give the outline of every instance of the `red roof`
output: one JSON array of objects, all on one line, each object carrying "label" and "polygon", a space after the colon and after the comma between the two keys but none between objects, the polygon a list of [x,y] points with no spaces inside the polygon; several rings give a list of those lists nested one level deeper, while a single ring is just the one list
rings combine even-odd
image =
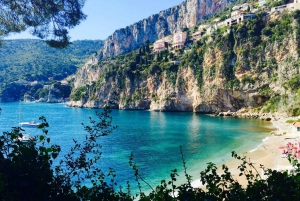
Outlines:
[{"label": "red roof", "polygon": [[293,126],[298,127],[300,127],[300,122],[297,122],[293,123]]}]

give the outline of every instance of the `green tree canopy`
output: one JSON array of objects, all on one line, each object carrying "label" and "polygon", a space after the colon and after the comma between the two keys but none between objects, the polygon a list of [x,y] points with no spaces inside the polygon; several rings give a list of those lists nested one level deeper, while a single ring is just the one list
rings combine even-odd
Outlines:
[{"label": "green tree canopy", "polygon": [[52,47],[64,48],[70,44],[70,38],[68,35],[68,29],[73,28],[86,18],[86,16],[82,11],[85,1],[86,0],[1,0],[0,3],[1,7],[0,12],[0,37],[8,36],[11,33],[17,33],[29,29],[31,34],[45,40]]}]

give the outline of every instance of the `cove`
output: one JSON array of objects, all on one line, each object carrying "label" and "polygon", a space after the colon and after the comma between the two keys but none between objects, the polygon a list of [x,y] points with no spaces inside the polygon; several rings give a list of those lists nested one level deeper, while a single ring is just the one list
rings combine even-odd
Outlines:
[{"label": "cove", "polygon": [[[235,151],[241,154],[254,149],[268,136],[272,126],[269,122],[265,122],[260,120],[216,117],[201,114],[177,112],[164,112],[129,110],[112,110],[113,124],[119,127],[110,135],[100,138],[103,153],[99,165],[104,172],[108,172],[110,166],[116,171],[118,184],[125,187],[126,181],[130,181],[133,189],[137,189],[134,180],[134,173],[128,163],[130,154],[134,153],[134,160],[139,168],[139,171],[143,178],[154,187],[158,185],[162,179],[169,181],[171,170],[177,169],[179,174],[179,182],[185,182],[179,146],[183,146],[182,147],[187,164],[188,172],[195,179],[199,178],[200,172],[206,167],[208,162],[212,162],[218,165],[220,165],[231,159],[231,151]],[[81,123],[88,125],[90,117],[97,119],[95,112],[102,110],[77,108],[71,108],[63,104],[31,103],[23,103],[14,102],[10,103],[1,103],[2,112],[0,118],[1,132],[10,130],[12,126],[19,126],[19,122],[26,121],[38,121],[39,116],[45,116],[50,126],[48,135],[51,139],[52,143],[60,145],[62,149],[61,157],[68,152],[73,144],[73,139],[83,140],[86,133]],[[25,133],[32,135],[37,135],[42,132],[35,128],[25,128]],[[147,186],[143,185],[143,191],[149,190]]]}]

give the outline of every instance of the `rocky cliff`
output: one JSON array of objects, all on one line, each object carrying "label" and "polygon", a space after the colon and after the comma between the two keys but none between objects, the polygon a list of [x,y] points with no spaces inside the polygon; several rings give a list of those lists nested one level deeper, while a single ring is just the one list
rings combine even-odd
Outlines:
[{"label": "rocky cliff", "polygon": [[104,45],[98,53],[94,55],[90,62],[96,63],[103,58],[114,56],[126,53],[136,49],[142,45],[148,40],[151,42],[180,30],[184,28],[189,28],[194,26],[198,23],[205,17],[209,16],[215,13],[221,9],[227,6],[229,0],[187,0],[181,4],[160,12],[138,22],[124,28],[117,30],[110,36],[105,40]]},{"label": "rocky cliff", "polygon": [[[190,44],[182,51],[165,51],[152,54],[144,47],[125,55],[103,60],[96,65],[92,64],[86,65],[78,71],[74,82],[81,83],[73,93],[81,92],[70,104],[70,106],[85,107],[103,107],[108,100],[112,107],[122,109],[147,109],[165,111],[189,111],[205,113],[215,113],[225,111],[236,111],[242,108],[254,108],[258,111],[268,112],[281,111],[296,115],[300,115],[300,83],[299,68],[300,12],[286,14],[274,14],[258,13],[257,19],[234,26],[230,31],[226,27],[218,29],[208,36],[204,36]],[[180,61],[180,65],[173,61]]]}]

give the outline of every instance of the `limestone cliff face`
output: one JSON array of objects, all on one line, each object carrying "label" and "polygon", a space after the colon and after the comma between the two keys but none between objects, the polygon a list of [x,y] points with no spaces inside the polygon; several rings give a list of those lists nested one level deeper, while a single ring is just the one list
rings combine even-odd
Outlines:
[{"label": "limestone cliff face", "polygon": [[160,12],[138,22],[124,28],[117,30],[104,41],[104,45],[96,54],[92,55],[84,67],[80,70],[83,77],[80,79],[76,79],[75,84],[74,82],[75,87],[81,86],[85,83],[81,82],[89,78],[86,76],[93,76],[90,70],[86,70],[92,65],[96,65],[101,60],[107,57],[110,57],[126,53],[136,49],[142,45],[148,40],[151,42],[164,37],[182,29],[183,28],[189,28],[194,26],[201,21],[203,17],[211,15],[228,5],[229,0],[187,0],[181,4]]},{"label": "limestone cliff face", "polygon": [[[203,68],[204,73],[203,78],[203,86],[200,88],[193,68],[189,66],[179,68],[176,74],[176,83],[171,83],[167,78],[167,74],[158,75],[150,75],[143,79],[130,80],[126,78],[123,88],[120,87],[120,81],[113,77],[103,81],[101,85],[94,94],[89,96],[81,101],[71,102],[69,106],[82,107],[90,107],[94,108],[103,107],[106,101],[109,100],[112,107],[120,109],[146,109],[164,111],[190,111],[204,113],[213,113],[225,111],[236,111],[244,107],[257,107],[263,104],[269,97],[260,94],[259,91],[263,86],[268,86],[274,91],[281,93],[286,92],[282,85],[296,73],[298,68],[293,67],[291,63],[285,59],[292,58],[295,62],[299,57],[297,50],[297,38],[291,36],[282,41],[280,44],[276,43],[269,44],[262,53],[254,66],[259,66],[261,61],[275,58],[278,64],[278,68],[271,71],[260,72],[242,65],[237,67],[235,75],[242,82],[243,76],[248,75],[255,78],[255,82],[241,84],[237,87],[233,88],[225,88],[226,82],[223,74],[219,69],[223,64],[221,57],[224,53],[216,48],[213,48],[205,53],[204,57]],[[93,78],[96,74],[100,77],[101,73],[99,73],[102,68],[98,68],[99,71],[90,69],[84,72],[91,72],[90,78],[84,82],[90,81],[90,84],[98,80]],[[275,73],[278,77],[275,82],[270,82],[270,80]],[[238,54],[237,62],[243,61],[243,57]],[[215,75],[211,75],[212,67],[216,69]],[[78,79],[82,76],[81,70],[78,75]],[[88,98],[93,96],[95,98]]]},{"label": "limestone cliff face", "polygon": [[[215,113],[229,110],[233,112],[243,108],[256,108],[261,106],[273,96],[277,97],[282,96],[284,100],[274,99],[277,104],[281,104],[291,108],[295,107],[295,100],[299,100],[298,96],[293,94],[288,83],[299,71],[299,56],[300,46],[299,41],[300,35],[298,31],[300,25],[291,19],[290,26],[275,20],[270,28],[258,21],[254,24],[244,25],[238,29],[232,29],[231,33],[225,32],[205,37],[195,42],[182,53],[174,51],[175,57],[181,61],[181,65],[175,65],[172,60],[170,54],[162,59],[156,54],[145,54],[137,58],[138,51],[132,53],[132,57],[119,57],[103,60],[96,65],[91,63],[81,68],[75,76],[75,83],[79,86],[87,86],[87,89],[81,101],[71,101],[69,106],[80,107],[90,107],[94,108],[103,107],[108,101],[111,107],[119,109],[146,109],[164,111],[190,111],[202,113]],[[254,33],[246,30],[256,26],[257,33],[253,36],[245,36],[241,38],[242,33]],[[281,35],[275,34],[276,29],[285,25],[288,31]],[[263,35],[265,26],[270,31],[269,36]],[[258,33],[263,34],[258,37]]]},{"label": "limestone cliff face", "polygon": [[148,40],[151,42],[180,30],[183,28],[188,28],[194,26],[201,21],[204,17],[215,13],[228,4],[229,0],[187,0],[181,4],[160,12],[127,27],[116,31],[110,36],[105,40],[103,48],[95,56],[96,59],[100,60],[103,58],[122,54],[127,53],[139,47],[143,44]]}]

